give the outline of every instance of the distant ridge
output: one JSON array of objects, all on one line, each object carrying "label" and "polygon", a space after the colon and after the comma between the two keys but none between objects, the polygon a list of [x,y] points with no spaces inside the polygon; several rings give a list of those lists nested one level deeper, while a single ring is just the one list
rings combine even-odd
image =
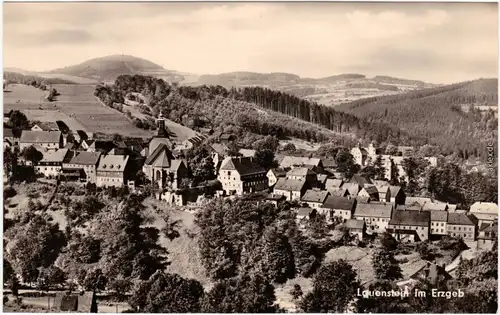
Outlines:
[{"label": "distant ridge", "polygon": [[162,78],[168,81],[179,81],[183,80],[183,77],[175,71],[166,70],[161,66],[145,59],[129,55],[116,54],[88,60],[79,64],[53,70],[49,73],[56,74],[62,74],[86,78],[99,81],[114,81],[119,75],[132,75],[137,74],[148,75]]}]

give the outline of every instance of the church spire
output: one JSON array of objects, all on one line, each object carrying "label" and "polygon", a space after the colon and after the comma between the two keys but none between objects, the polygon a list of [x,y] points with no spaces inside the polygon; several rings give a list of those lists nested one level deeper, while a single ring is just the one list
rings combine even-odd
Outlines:
[{"label": "church spire", "polygon": [[156,121],[157,131],[157,137],[168,137],[168,134],[166,130],[166,122],[165,117],[164,119],[161,109],[158,117]]}]

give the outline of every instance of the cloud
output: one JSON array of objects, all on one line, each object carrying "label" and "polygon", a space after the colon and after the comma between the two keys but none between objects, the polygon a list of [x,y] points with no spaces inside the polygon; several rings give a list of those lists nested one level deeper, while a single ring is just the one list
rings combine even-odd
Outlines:
[{"label": "cloud", "polygon": [[344,72],[362,71],[367,73],[394,75],[431,81],[451,80],[458,81],[467,76],[484,76],[489,65],[497,62],[498,29],[497,8],[495,4],[477,3],[235,3],[67,3],[4,3],[4,61],[7,65],[36,70],[58,68],[108,54],[123,53],[145,58],[171,69],[197,73],[216,73],[243,70],[266,72],[289,72],[310,77],[322,77]]}]

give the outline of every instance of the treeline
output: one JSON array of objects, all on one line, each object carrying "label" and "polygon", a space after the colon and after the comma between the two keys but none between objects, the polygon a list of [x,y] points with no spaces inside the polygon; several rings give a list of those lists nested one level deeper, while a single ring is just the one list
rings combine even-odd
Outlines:
[{"label": "treeline", "polygon": [[[498,100],[497,80],[491,79],[485,79],[436,88],[410,92],[405,94],[359,100],[338,106],[340,109],[374,123],[386,124],[407,132],[416,137],[423,139],[428,143],[442,147],[442,153],[447,155],[455,153],[462,158],[477,157],[484,161],[488,158],[488,144],[497,142],[497,127],[498,121],[493,111],[481,112],[473,109],[473,105],[496,104]],[[472,110],[464,111],[460,107],[468,103]],[[397,139],[390,138],[395,143]]]},{"label": "treeline", "polygon": [[6,80],[8,84],[14,83],[28,85],[33,86],[39,88],[44,91],[48,89],[48,86],[55,84],[75,84],[75,82],[70,81],[58,78],[46,78],[38,76],[26,75],[14,72],[4,72],[4,80]]}]

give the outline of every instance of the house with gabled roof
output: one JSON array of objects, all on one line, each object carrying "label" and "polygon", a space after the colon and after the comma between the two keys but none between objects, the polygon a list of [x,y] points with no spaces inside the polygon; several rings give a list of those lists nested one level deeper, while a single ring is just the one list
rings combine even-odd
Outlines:
[{"label": "house with gabled roof", "polygon": [[368,233],[381,233],[385,232],[387,228],[392,215],[393,205],[389,203],[363,203],[357,202],[354,212],[353,217],[358,220],[364,220],[366,223]]},{"label": "house with gabled roof", "polygon": [[99,160],[97,168],[96,181],[96,185],[100,187],[120,187],[124,185],[127,181],[127,179],[130,174],[127,173],[127,169],[129,158],[129,156],[119,155],[102,155]]},{"label": "house with gabled roof", "polygon": [[448,212],[447,230],[447,234],[453,237],[461,238],[465,241],[475,241],[476,225],[465,213]]},{"label": "house with gabled roof", "polygon": [[180,159],[175,159],[172,153],[166,144],[160,143],[155,149],[146,159],[143,166],[143,171],[148,179],[153,183],[157,184],[159,188],[163,189],[168,187],[174,189],[174,190],[180,188],[180,185],[183,178],[187,178],[189,175],[188,169],[184,162]]},{"label": "house with gabled roof", "polygon": [[43,152],[43,158],[37,163],[35,168],[39,174],[43,174],[44,177],[52,179],[53,177],[54,179],[58,178],[61,172],[62,166],[65,159],[68,154],[68,149],[60,149],[58,150],[52,150]]},{"label": "house with gabled roof", "polygon": [[390,194],[390,202],[391,202],[397,205],[401,205],[405,204],[405,199],[406,197],[403,190],[402,190],[400,186],[391,186],[393,185],[389,186]]},{"label": "house with gabled roof", "polygon": [[366,227],[365,221],[361,220],[352,219],[348,219],[344,224],[344,227],[348,230],[350,235],[355,237],[357,240],[362,241],[363,237]]},{"label": "house with gabled roof", "polygon": [[328,191],[323,190],[311,189],[305,192],[301,199],[301,202],[304,203],[308,204],[311,208],[317,209],[321,208],[329,195]]},{"label": "house with gabled roof", "polygon": [[339,179],[329,178],[326,181],[325,185],[325,189],[331,193],[332,195],[333,193],[334,192],[340,190],[343,184],[343,180]]},{"label": "house with gabled roof", "polygon": [[358,194],[358,197],[365,197],[370,198],[371,201],[379,201],[379,193],[376,186],[370,185],[365,185],[364,188],[361,189]]},{"label": "house with gabled roof", "polygon": [[391,202],[391,195],[390,186],[384,185],[377,185],[374,187],[376,187],[378,195],[378,200],[381,202]]},{"label": "house with gabled roof", "polygon": [[[97,167],[99,159],[102,153],[100,152],[74,151],[70,151],[70,159],[63,164],[63,172],[66,178],[72,177],[81,181],[89,183],[96,183],[97,179]],[[66,176],[70,174],[74,176]]]},{"label": "house with gabled roof", "polygon": [[479,224],[484,223],[492,223],[497,220],[498,220],[498,205],[494,203],[488,202],[475,202],[470,208],[470,213],[474,215],[477,219]]},{"label": "house with gabled roof", "polygon": [[448,209],[448,205],[445,203],[425,203],[423,206],[422,210],[425,211],[447,211]]},{"label": "house with gabled roof", "polygon": [[447,235],[447,231],[448,211],[432,210],[430,212],[431,227],[430,225],[431,230],[430,231],[431,235]]},{"label": "house with gabled roof", "polygon": [[279,178],[284,178],[286,177],[286,173],[284,170],[277,168],[272,168],[274,169],[270,169],[266,174],[266,175],[268,179],[268,183],[269,187],[270,187],[274,186],[277,182]]},{"label": "house with gabled roof", "polygon": [[355,207],[356,201],[355,199],[351,199],[339,196],[328,196],[320,209],[320,212],[325,213],[330,220],[336,217],[340,217],[343,221],[351,219]]},{"label": "house with gabled roof", "polygon": [[323,168],[322,160],[320,158],[316,158],[289,156],[284,156],[280,163],[280,167],[282,168],[286,168],[305,167],[310,166],[314,171],[318,172],[322,170]]},{"label": "house with gabled roof", "polygon": [[365,166],[369,155],[368,154],[367,150],[359,145],[353,148],[352,148],[350,152],[354,159],[354,162],[362,167]]},{"label": "house with gabled roof", "polygon": [[46,122],[40,122],[32,126],[31,130],[34,131],[60,131],[60,129],[57,123],[55,122],[48,121]]},{"label": "house with gabled roof", "polygon": [[277,182],[274,187],[273,192],[274,194],[281,195],[285,196],[288,201],[296,200],[300,200],[303,195],[307,189],[306,183],[303,181],[284,178],[279,178]]},{"label": "house with gabled roof", "polygon": [[347,190],[350,196],[353,198],[357,197],[359,192],[362,188],[356,183],[344,183],[342,186],[342,188]]},{"label": "house with gabled roof", "polygon": [[41,151],[52,150],[60,149],[63,145],[63,140],[62,135],[60,131],[38,131],[24,130],[21,135],[19,142],[20,148],[21,151],[28,147],[33,146]]},{"label": "house with gabled roof", "polygon": [[218,180],[221,182],[223,190],[228,194],[233,194],[242,195],[246,193],[250,193],[264,190],[268,188],[267,171],[259,165],[253,157],[228,157],[223,160],[219,171]]},{"label": "house with gabled roof", "polygon": [[286,174],[286,178],[305,181],[307,183],[312,186],[316,183],[316,172],[306,167],[296,167],[289,170]]},{"label": "house with gabled roof", "polygon": [[410,242],[421,241],[425,241],[429,239],[430,220],[430,213],[422,211],[401,211],[395,210],[389,222],[387,231],[398,241],[406,241]]}]

